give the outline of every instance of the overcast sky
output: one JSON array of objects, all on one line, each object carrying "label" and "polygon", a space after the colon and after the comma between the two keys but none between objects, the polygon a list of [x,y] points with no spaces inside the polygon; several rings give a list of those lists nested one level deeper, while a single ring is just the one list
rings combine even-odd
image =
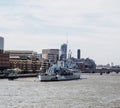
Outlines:
[{"label": "overcast sky", "polygon": [[77,49],[81,49],[81,55],[84,59],[88,57],[93,59],[98,64],[107,64],[112,62],[116,64],[120,65],[120,48],[119,50],[120,42],[120,0],[0,0],[0,35],[5,38],[5,50],[17,49],[20,50],[22,49],[27,50],[33,50],[39,52],[45,48],[60,48],[60,45],[68,41],[69,49],[73,50],[72,51],[72,56],[76,57]]}]

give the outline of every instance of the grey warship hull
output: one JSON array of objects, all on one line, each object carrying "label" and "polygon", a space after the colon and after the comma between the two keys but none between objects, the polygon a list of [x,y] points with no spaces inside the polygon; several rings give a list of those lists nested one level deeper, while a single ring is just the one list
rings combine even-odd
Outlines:
[{"label": "grey warship hull", "polygon": [[49,75],[43,74],[45,75],[39,75],[39,81],[43,81],[41,82],[46,81],[60,81],[73,80],[80,79],[80,73],[75,73],[72,75]]},{"label": "grey warship hull", "polygon": [[60,61],[56,64],[54,64],[47,69],[44,73],[39,74],[39,81],[58,81],[71,80],[80,79],[80,74],[82,72],[78,69],[74,68],[69,68],[68,66],[66,67],[62,65],[63,63],[62,62],[64,61]]}]

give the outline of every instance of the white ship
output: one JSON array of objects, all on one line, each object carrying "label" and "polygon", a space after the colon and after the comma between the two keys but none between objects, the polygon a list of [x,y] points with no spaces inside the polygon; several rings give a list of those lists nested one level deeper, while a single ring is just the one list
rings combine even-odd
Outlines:
[{"label": "white ship", "polygon": [[40,81],[58,81],[71,80],[80,79],[80,70],[75,69],[71,69],[63,67],[64,66],[60,66],[57,64],[52,65],[45,73],[38,74],[40,75],[38,77]]}]

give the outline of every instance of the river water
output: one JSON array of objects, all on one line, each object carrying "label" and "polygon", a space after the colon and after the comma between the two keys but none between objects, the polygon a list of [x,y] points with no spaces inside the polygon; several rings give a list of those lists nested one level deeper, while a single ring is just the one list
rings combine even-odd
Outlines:
[{"label": "river water", "polygon": [[13,81],[10,81],[6,79],[0,79],[0,108],[120,108],[120,73],[118,74],[113,73],[108,75],[106,74],[101,75],[97,74],[81,74],[81,79],[79,80],[52,82],[40,82],[35,78],[23,78],[17,79]]}]

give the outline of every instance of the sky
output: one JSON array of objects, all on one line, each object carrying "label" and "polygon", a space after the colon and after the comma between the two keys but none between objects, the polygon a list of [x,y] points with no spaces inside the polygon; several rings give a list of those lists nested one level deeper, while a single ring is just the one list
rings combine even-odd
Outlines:
[{"label": "sky", "polygon": [[114,65],[120,65],[120,48],[119,50],[120,42],[120,0],[0,0],[0,36],[4,37],[5,41],[5,45],[4,50],[33,50],[41,53],[43,49],[55,48],[59,49],[61,44],[68,42],[68,49],[71,49],[73,57],[76,57],[77,49],[81,49],[81,57],[86,58],[88,57],[94,60],[98,64],[108,64],[114,63]]}]

